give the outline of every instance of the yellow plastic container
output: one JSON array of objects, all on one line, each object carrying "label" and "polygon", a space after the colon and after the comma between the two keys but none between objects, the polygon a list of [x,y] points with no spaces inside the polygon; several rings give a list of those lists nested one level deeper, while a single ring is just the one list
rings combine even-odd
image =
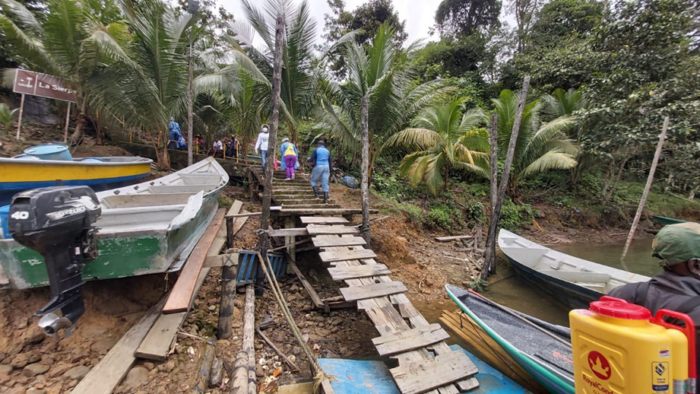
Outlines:
[{"label": "yellow plastic container", "polygon": [[601,301],[591,302],[591,310],[572,310],[569,315],[571,332],[576,394],[655,394],[659,393],[678,394],[685,393],[688,376],[688,342],[685,334],[675,329],[669,329],[650,322],[651,312],[644,307],[605,297]]}]

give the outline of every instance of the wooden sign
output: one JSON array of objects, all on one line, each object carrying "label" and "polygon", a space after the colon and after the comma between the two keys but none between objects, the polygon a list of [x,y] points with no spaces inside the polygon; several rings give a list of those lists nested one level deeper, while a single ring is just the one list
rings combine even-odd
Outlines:
[{"label": "wooden sign", "polygon": [[14,93],[26,94],[54,99],[71,102],[76,102],[76,90],[71,88],[69,82],[61,78],[47,74],[37,73],[31,71],[18,69],[15,76],[13,88]]}]

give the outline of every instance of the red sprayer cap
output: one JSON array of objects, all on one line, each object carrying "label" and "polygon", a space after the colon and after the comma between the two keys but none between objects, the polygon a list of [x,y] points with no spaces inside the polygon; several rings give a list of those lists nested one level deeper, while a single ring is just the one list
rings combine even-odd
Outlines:
[{"label": "red sprayer cap", "polygon": [[650,311],[644,307],[628,303],[622,300],[618,300],[611,297],[605,297],[599,301],[590,302],[590,310],[601,315],[620,319],[635,320],[649,320],[652,316]]}]

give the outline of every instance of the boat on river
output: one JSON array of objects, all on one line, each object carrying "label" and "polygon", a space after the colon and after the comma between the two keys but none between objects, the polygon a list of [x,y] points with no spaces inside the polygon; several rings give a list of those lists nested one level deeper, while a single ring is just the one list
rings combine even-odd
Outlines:
[{"label": "boat on river", "polygon": [[[213,218],[218,207],[218,196],[229,180],[228,173],[212,158],[208,158],[182,170],[152,181],[96,193],[101,205],[102,211],[96,222],[98,257],[86,262],[83,271],[83,280],[109,279],[158,273],[178,271]],[[11,239],[1,239],[0,244],[0,285],[17,289],[46,286],[50,283],[43,259],[37,252]]]},{"label": "boat on river", "polygon": [[686,223],[687,221],[680,219],[673,218],[657,215],[652,215],[652,219],[659,224],[663,226],[677,224],[682,223]]},{"label": "boat on river", "polygon": [[535,243],[506,230],[500,230],[498,237],[498,245],[510,262],[515,273],[520,277],[534,286],[548,293],[554,298],[564,303],[573,309],[587,309],[591,301],[597,300],[614,288],[628,283],[645,282],[651,279],[646,276],[596,263],[565,254]]},{"label": "boat on river", "polygon": [[492,301],[471,290],[467,291],[456,286],[446,285],[446,290],[449,296],[466,315],[462,325],[477,324],[478,334],[492,343],[495,342],[500,349],[490,349],[494,352],[500,352],[499,358],[510,357],[509,361],[516,364],[550,393],[563,394],[575,394],[573,359],[570,341],[570,332],[568,328],[551,324],[508,308]]},{"label": "boat on river", "polygon": [[10,158],[0,158],[0,202],[0,207],[9,204],[14,194],[25,190],[60,185],[69,186],[84,185],[89,186],[96,191],[101,191],[126,186],[137,182],[150,174],[151,159],[132,156],[73,158],[70,154],[67,146],[62,144],[48,144],[28,148],[20,155]]}]

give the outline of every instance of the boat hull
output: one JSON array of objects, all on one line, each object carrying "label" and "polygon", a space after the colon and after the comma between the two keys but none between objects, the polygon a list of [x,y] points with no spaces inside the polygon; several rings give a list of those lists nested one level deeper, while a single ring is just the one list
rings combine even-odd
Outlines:
[{"label": "boat hull", "polygon": [[6,205],[10,203],[13,196],[19,192],[36,188],[55,186],[59,184],[66,186],[86,185],[97,191],[101,191],[130,185],[144,178],[150,174],[151,159],[125,157],[121,158],[101,158],[102,162],[93,162],[45,160],[0,159],[0,205]]},{"label": "boat hull", "polygon": [[[95,280],[119,278],[166,272],[171,270],[175,271],[180,269],[183,261],[180,257],[186,257],[193,248],[212,220],[217,209],[219,192],[209,194],[204,200],[202,207],[191,221],[174,230],[168,231],[145,231],[141,234],[129,233],[122,237],[118,235],[98,236],[98,257],[94,260],[86,261],[83,271],[83,280]],[[42,257],[35,251],[25,247],[11,239],[0,241],[0,265],[9,282],[9,288],[22,289],[49,285],[47,271]]]},{"label": "boat hull", "polygon": [[679,219],[666,217],[662,216],[654,215],[652,217],[654,221],[663,226],[677,224],[682,223],[686,223],[687,221]]},{"label": "boat hull", "polygon": [[511,266],[517,276],[532,286],[546,293],[556,300],[564,304],[571,309],[588,309],[590,302],[599,300],[604,294],[586,288],[581,286],[543,274],[520,263],[508,256]]}]

